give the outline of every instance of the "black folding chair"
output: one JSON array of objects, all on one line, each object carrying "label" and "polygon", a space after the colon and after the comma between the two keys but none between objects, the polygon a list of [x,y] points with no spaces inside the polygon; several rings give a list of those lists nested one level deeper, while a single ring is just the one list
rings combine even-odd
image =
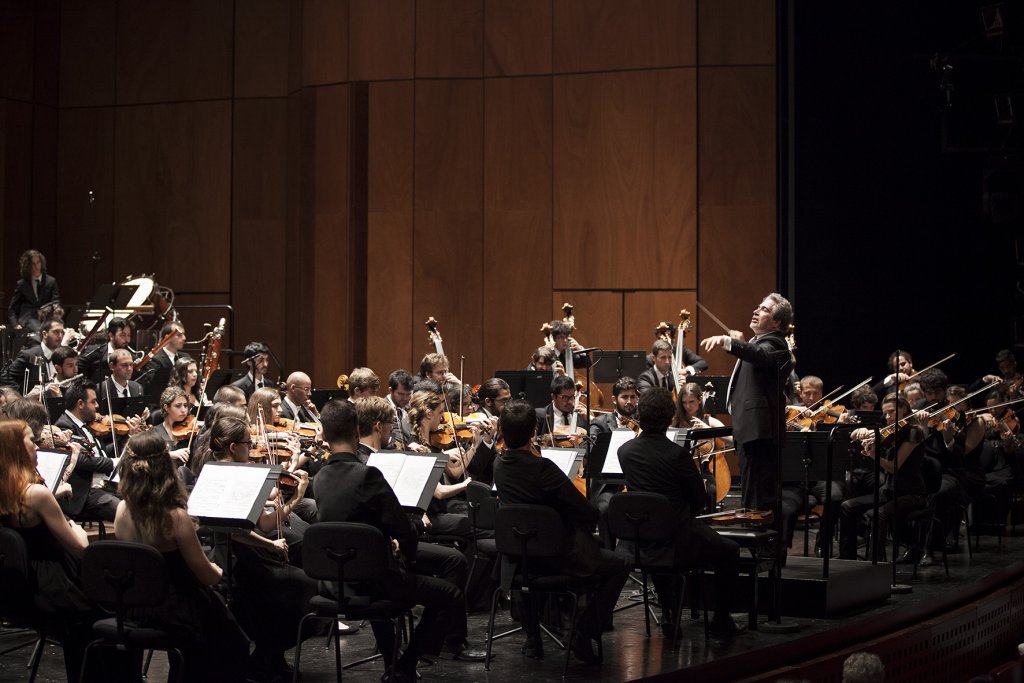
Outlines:
[{"label": "black folding chair", "polygon": [[[614,494],[609,503],[607,520],[610,533],[617,540],[630,542],[633,548],[632,567],[641,571],[642,589],[646,634],[650,638],[650,617],[651,611],[649,599],[648,576],[652,574],[672,574],[680,579],[677,604],[674,613],[673,647],[676,646],[680,632],[681,613],[688,576],[694,578],[694,598],[699,595],[698,587],[701,570],[699,566],[681,566],[673,562],[650,564],[642,561],[641,556],[644,544],[668,544],[673,540],[678,523],[676,515],[668,499],[663,495],[644,492],[625,492]],[[703,611],[705,639],[709,639],[709,627],[706,607]]]},{"label": "black folding chair", "polygon": [[[561,517],[553,508],[539,505],[506,504],[499,507],[496,515],[495,536],[497,552],[517,565],[510,586],[511,591],[563,595],[569,598],[572,604],[570,628],[567,641],[563,677],[567,674],[572,643],[576,634],[579,597],[586,594],[592,601],[601,581],[600,576],[582,577],[547,571],[543,568],[545,561],[554,562],[563,558],[568,541]],[[493,593],[487,636],[485,670],[489,670],[495,615],[501,587]],[[603,644],[598,638],[598,657],[603,658]]]},{"label": "black folding chair", "polygon": [[[395,630],[394,645],[390,662],[396,661],[402,632],[402,618],[411,606],[388,600],[375,598],[371,590],[384,576],[389,566],[391,549],[387,540],[377,528],[365,524],[341,522],[322,522],[311,525],[304,535],[302,552],[303,570],[313,579],[336,582],[336,597],[317,595],[310,599],[311,612],[304,616],[299,624],[294,667],[294,682],[298,679],[303,631],[307,620],[315,618],[330,619],[335,643],[336,678],[339,682],[342,678],[340,633],[337,625],[339,618],[348,621],[390,621]],[[371,587],[370,593],[360,588],[358,584]]]},{"label": "black folding chair", "polygon": [[470,584],[475,574],[479,558],[489,559],[497,555],[496,541],[492,538],[479,538],[480,532],[494,532],[497,509],[497,500],[492,494],[491,487],[479,482],[471,481],[466,490],[466,494],[468,505],[468,514],[473,531],[471,543],[472,558],[464,591],[468,596]]},{"label": "black folding chair", "polygon": [[92,626],[97,638],[86,647],[81,670],[81,679],[85,681],[89,655],[95,647],[112,647],[118,650],[158,650],[167,652],[169,663],[168,680],[175,679],[182,682],[184,673],[184,658],[177,639],[165,630],[134,625],[126,619],[130,611],[155,607],[167,600],[168,580],[164,559],[161,553],[149,545],[119,541],[102,541],[87,546],[82,563],[82,584],[87,597],[106,610],[114,613],[114,617],[100,620]]},{"label": "black folding chair", "polygon": [[19,629],[25,629],[35,633],[35,639],[1,652],[2,656],[30,645],[34,646],[28,665],[30,670],[29,683],[34,681],[45,645],[47,632],[47,620],[34,605],[35,591],[31,576],[27,548],[22,536],[16,530],[0,527],[0,617]]}]

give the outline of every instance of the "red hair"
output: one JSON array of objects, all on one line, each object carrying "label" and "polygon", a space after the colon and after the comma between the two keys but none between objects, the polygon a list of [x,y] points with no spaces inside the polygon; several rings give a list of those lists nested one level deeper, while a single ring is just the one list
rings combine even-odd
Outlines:
[{"label": "red hair", "polygon": [[0,419],[0,474],[0,517],[15,515],[21,511],[25,487],[37,481],[36,466],[24,444],[24,433],[28,426],[23,420]]}]

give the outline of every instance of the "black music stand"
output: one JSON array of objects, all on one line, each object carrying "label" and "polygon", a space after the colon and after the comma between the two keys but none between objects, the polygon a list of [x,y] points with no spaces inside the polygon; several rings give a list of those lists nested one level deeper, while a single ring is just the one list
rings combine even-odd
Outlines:
[{"label": "black music stand", "polygon": [[212,401],[216,393],[221,387],[231,383],[242,377],[246,373],[229,369],[219,368],[211,374],[206,386],[206,397]]},{"label": "black music stand", "polygon": [[593,352],[593,381],[597,383],[614,383],[623,377],[637,378],[647,369],[647,355],[645,351],[625,350],[602,350]]},{"label": "black music stand", "polygon": [[319,412],[326,403],[331,400],[346,400],[349,394],[342,389],[331,389],[329,390],[313,390],[311,393],[311,399]]},{"label": "black music stand", "polygon": [[551,402],[550,397],[551,391],[550,387],[554,376],[551,371],[504,370],[495,372],[495,377],[504,380],[509,386],[510,394],[514,398],[520,395],[535,407],[541,407]]},{"label": "black music stand", "polygon": [[727,412],[726,399],[728,391],[730,376],[726,375],[699,375],[694,377],[689,380],[701,385],[702,389],[709,382],[714,386],[714,396],[709,396],[705,402],[703,407],[705,414],[712,415],[723,414]]}]

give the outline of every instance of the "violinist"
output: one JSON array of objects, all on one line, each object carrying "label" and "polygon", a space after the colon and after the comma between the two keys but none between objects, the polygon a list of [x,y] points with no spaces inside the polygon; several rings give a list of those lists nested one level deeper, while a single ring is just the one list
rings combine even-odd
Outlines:
[{"label": "violinist", "polygon": [[[78,376],[78,355],[76,351],[66,346],[59,346],[53,353],[51,357],[54,373],[47,387],[50,396],[61,397],[66,386],[74,378]],[[25,396],[29,398],[38,398],[42,390],[41,385],[37,385]]]},{"label": "violinist", "polygon": [[[903,390],[899,393],[915,408],[925,405],[924,394],[919,382],[912,381],[905,384]],[[876,400],[877,403],[877,395]]]},{"label": "violinist", "polygon": [[576,414],[576,427],[588,431],[589,423],[585,405],[581,402],[577,402],[577,392],[575,382],[572,378],[565,376],[555,376],[551,383],[550,392],[552,402],[545,407],[535,409],[539,436],[555,434],[560,431],[566,432],[572,423],[572,415]]},{"label": "violinist", "polygon": [[87,378],[101,379],[108,374],[108,358],[116,349],[125,349],[130,351],[129,345],[131,340],[132,328],[128,320],[120,317],[112,317],[107,326],[107,341],[94,344],[80,351],[79,364],[80,370]]},{"label": "violinist", "polygon": [[[1003,382],[998,388],[1004,396],[1004,401],[1020,397],[1024,391],[1024,376],[1019,372],[1016,357],[1010,349],[1003,349],[996,354],[995,359],[998,368],[999,374],[987,374],[974,384],[978,386],[996,381]],[[973,384],[972,390],[976,388]]]},{"label": "violinist", "polygon": [[371,396],[358,400],[355,404],[357,415],[359,442],[355,455],[360,462],[365,464],[370,456],[384,448],[390,439],[395,415],[394,407],[384,398]]},{"label": "violinist", "polygon": [[472,460],[467,463],[467,471],[475,480],[489,484],[493,484],[493,466],[502,440],[499,431],[499,418],[511,396],[509,386],[506,381],[499,378],[490,378],[481,384],[477,394],[480,404],[480,411],[485,417],[488,423],[481,427],[482,437]]},{"label": "violinist", "polygon": [[639,398],[636,380],[630,377],[621,377],[612,387],[614,408],[611,412],[596,417],[590,424],[589,432],[590,436],[595,437],[599,434],[611,431],[620,428],[632,428]]},{"label": "violinist", "polygon": [[450,385],[455,385],[459,384],[459,380],[450,371],[450,366],[448,358],[444,355],[439,353],[431,353],[424,356],[420,364],[420,374],[417,379],[427,379],[435,381],[443,389]]},{"label": "violinist", "polygon": [[582,352],[583,347],[572,336],[573,328],[567,323],[562,320],[553,320],[550,324],[552,338],[556,355],[556,361],[561,364],[564,369],[566,365],[566,351],[572,351],[573,365],[577,369],[590,367],[590,355]]},{"label": "violinist", "polygon": [[301,423],[318,423],[319,413],[311,399],[312,387],[311,379],[306,373],[297,371],[290,374],[286,382],[285,395],[282,400],[281,407],[281,414],[284,418],[297,421]]},{"label": "violinist", "polygon": [[4,383],[18,387],[23,391],[27,391],[39,383],[41,369],[44,381],[48,381],[56,374],[52,361],[53,354],[61,345],[64,334],[64,326],[62,321],[58,319],[51,319],[44,322],[40,328],[41,338],[41,344],[31,346],[20,351],[8,369]]},{"label": "violinist", "polygon": [[[253,531],[233,533],[227,539],[223,533],[216,534],[215,552],[217,564],[225,567],[230,560],[226,548],[229,541],[234,560],[232,578],[233,611],[245,631],[255,643],[255,649],[249,659],[247,677],[251,680],[279,680],[291,674],[283,653],[296,644],[297,626],[307,609],[309,599],[317,593],[317,583],[306,575],[295,563],[301,554],[301,532],[308,526],[292,514],[310,484],[306,473],[300,471],[293,474],[297,480],[296,491],[290,502],[283,502],[279,487],[272,490]],[[210,428],[209,448],[212,462],[250,463],[250,450],[255,446],[247,420],[224,413]]]},{"label": "violinist", "polygon": [[[695,558],[714,569],[716,605],[712,631],[716,636],[730,638],[744,629],[735,623],[730,614],[738,574],[739,546],[733,541],[722,537],[702,521],[694,518],[703,510],[705,499],[704,486],[700,475],[682,447],[668,440],[665,434],[675,412],[670,390],[662,388],[656,388],[641,395],[637,413],[642,430],[641,435],[620,447],[619,457],[629,490],[662,494],[668,498],[677,516],[676,535],[669,547],[641,549],[645,560],[654,563],[661,559],[668,566],[691,563]],[[672,578],[655,574],[654,580],[663,609],[662,625],[667,635],[674,635],[670,627],[677,622],[670,606],[677,604],[675,583]]]},{"label": "violinist", "polygon": [[170,457],[177,461],[176,465],[187,465],[189,461],[189,450],[187,445],[179,445],[187,441],[187,434],[182,438],[176,438],[174,434],[186,421],[189,416],[189,402],[184,390],[176,386],[169,386],[161,393],[160,400],[163,422],[152,429],[164,440],[168,447]]},{"label": "violinist", "polygon": [[[925,459],[924,447],[925,429],[911,412],[910,404],[896,393],[891,393],[882,400],[882,409],[888,425],[896,427],[894,435],[883,441],[881,449],[874,442],[873,432],[862,427],[851,434],[852,439],[861,442],[866,456],[871,459],[878,458],[884,480],[879,493],[878,534],[874,541],[881,552],[895,513],[899,520],[905,520],[908,513],[927,507],[926,489],[922,471]],[[857,560],[857,537],[864,513],[873,508],[874,492],[847,499],[841,503],[840,530],[840,559]],[[908,554],[908,559],[915,560],[921,549],[912,547]],[[872,549],[868,549],[868,560],[872,557]]]},{"label": "violinist", "polygon": [[94,476],[110,476],[118,461],[107,456],[102,444],[89,430],[86,425],[96,420],[98,404],[95,383],[83,380],[71,384],[65,392],[65,412],[53,423],[57,428],[69,430],[83,446],[80,456],[68,481],[72,488],[71,500],[62,503],[62,508],[67,515],[75,519],[113,522],[119,498],[98,487],[93,487]]},{"label": "violinist", "polygon": [[[878,402],[877,397],[872,388],[867,386],[862,386],[852,392],[849,400],[851,407],[855,414],[869,413],[874,412]],[[909,397],[906,397],[909,403],[913,404]]]},{"label": "violinist", "polygon": [[381,384],[379,377],[369,368],[363,367],[359,367],[352,370],[348,377],[349,391],[349,401],[354,403],[358,399],[371,396],[376,396]]},{"label": "violinist", "polygon": [[169,376],[168,386],[178,386],[183,390],[191,408],[202,405],[205,398],[200,395],[198,367],[195,360],[180,353]]},{"label": "violinist", "polygon": [[[269,387],[264,387],[255,391],[250,398],[247,407],[247,414],[249,423],[255,431],[259,423],[261,410],[264,423],[270,427],[278,426],[281,421],[281,408],[282,400],[277,390]],[[275,436],[271,447],[276,450],[280,449],[287,456],[287,460],[296,468],[307,462],[308,458],[300,457],[299,439],[297,435],[288,431],[273,431]],[[265,445],[257,442],[254,446],[252,455],[257,456],[257,449],[265,449]],[[260,450],[262,457],[269,457],[265,450]],[[257,434],[258,441],[262,439],[262,435]],[[275,462],[272,458],[269,462]]]},{"label": "violinist", "polygon": [[879,401],[889,393],[897,391],[900,384],[908,380],[915,372],[911,354],[905,350],[897,349],[890,354],[887,363],[890,373],[879,382],[873,388]]},{"label": "violinist", "polygon": [[230,385],[242,390],[247,402],[256,390],[272,384],[266,376],[269,364],[270,348],[263,343],[256,340],[246,345],[243,351],[243,363],[249,367],[245,375]]},{"label": "violinist", "polygon": [[247,400],[243,391],[231,385],[226,385],[219,388],[213,398],[213,404],[224,404],[236,406],[245,409],[247,405]]},{"label": "violinist", "polygon": [[823,393],[823,382],[820,377],[810,375],[806,375],[799,381],[799,386],[800,390],[799,395],[801,404],[806,407],[815,406],[822,399]]},{"label": "violinist", "polygon": [[169,340],[160,351],[155,354],[152,358],[141,370],[140,376],[144,376],[144,384],[147,388],[152,385],[158,387],[168,384],[173,370],[177,361],[182,354],[182,350],[186,342],[186,335],[184,326],[178,321],[171,321],[164,324],[160,331],[160,341],[171,335]]},{"label": "violinist", "polygon": [[406,409],[412,396],[413,378],[406,370],[399,369],[391,373],[388,378],[389,394],[385,397],[395,410],[395,420],[392,431],[391,444],[399,449],[403,449],[412,446],[414,438]]}]

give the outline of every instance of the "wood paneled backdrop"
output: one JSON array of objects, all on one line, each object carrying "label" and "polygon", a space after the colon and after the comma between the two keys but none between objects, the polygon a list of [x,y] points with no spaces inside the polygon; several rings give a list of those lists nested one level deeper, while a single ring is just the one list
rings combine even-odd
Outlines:
[{"label": "wood paneled backdrop", "polygon": [[[99,282],[150,271],[186,304],[231,304],[235,310],[234,345],[258,338],[270,344],[287,367],[308,369],[319,387],[363,363],[383,377],[398,366],[414,370],[428,348],[423,320],[436,316],[455,370],[464,356],[466,380],[474,384],[498,369],[523,368],[540,340],[540,323],[559,314],[563,300],[575,303],[579,339],[589,347],[648,348],[655,324],[701,301],[731,325],[744,330],[749,311],[776,283],[774,2],[767,0],[107,0],[0,0],[0,245],[0,287],[14,285],[18,253],[32,246],[45,252],[67,301],[82,302],[91,294],[94,265]],[[187,312],[191,338],[219,314]],[[695,316],[694,340],[718,330],[704,315]],[[717,353],[710,358],[714,372],[729,372],[729,359]]]}]

